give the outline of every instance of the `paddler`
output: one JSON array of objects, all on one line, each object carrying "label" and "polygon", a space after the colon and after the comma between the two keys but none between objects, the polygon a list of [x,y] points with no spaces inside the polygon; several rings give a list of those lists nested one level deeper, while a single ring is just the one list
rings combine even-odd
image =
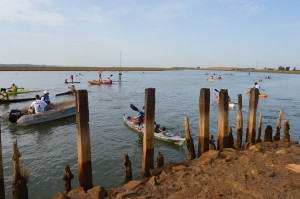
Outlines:
[{"label": "paddler", "polygon": [[1,93],[0,93],[3,97],[2,96],[2,100],[9,100],[9,96],[8,93],[5,88],[1,88]]},{"label": "paddler", "polygon": [[212,79],[214,79],[212,75],[211,78]]},{"label": "paddler", "polygon": [[122,73],[123,72],[119,71],[119,79],[121,82]]},{"label": "paddler", "polygon": [[70,79],[71,77],[71,81],[73,84],[73,75],[71,73]]},{"label": "paddler", "polygon": [[42,96],[41,100],[46,102],[48,106],[49,104],[50,106],[50,102],[49,91],[44,91],[44,95]]},{"label": "paddler", "polygon": [[18,88],[14,83],[13,83],[11,87],[7,89],[11,89],[10,93],[11,92],[17,92]]},{"label": "paddler", "polygon": [[67,88],[71,89],[71,92],[72,90],[74,94],[76,91],[74,84],[73,84]]},{"label": "paddler", "polygon": [[43,113],[45,110],[45,108],[49,108],[47,110],[51,108],[46,102],[41,100],[39,95],[36,95],[35,98],[36,100],[35,101],[31,103],[30,107],[28,109],[28,114],[32,114]]},{"label": "paddler", "polygon": [[102,75],[101,77],[102,71],[100,71],[98,72],[99,76],[98,81],[99,83],[102,82]]},{"label": "paddler", "polygon": [[138,120],[138,124],[141,125],[143,122],[144,118],[144,114],[145,110],[143,105],[143,111],[139,111],[135,117],[133,118],[137,120]]}]

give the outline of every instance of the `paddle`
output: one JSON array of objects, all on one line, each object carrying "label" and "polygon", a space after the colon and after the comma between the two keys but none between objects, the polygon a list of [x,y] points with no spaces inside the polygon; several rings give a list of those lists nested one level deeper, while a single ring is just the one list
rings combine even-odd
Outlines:
[{"label": "paddle", "polygon": [[140,110],[132,104],[129,106],[135,111],[140,112],[142,111],[138,111]]}]

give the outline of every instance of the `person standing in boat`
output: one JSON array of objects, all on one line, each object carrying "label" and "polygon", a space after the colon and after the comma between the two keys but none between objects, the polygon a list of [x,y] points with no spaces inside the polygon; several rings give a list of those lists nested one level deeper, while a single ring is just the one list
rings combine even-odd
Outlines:
[{"label": "person standing in boat", "polygon": [[99,76],[98,81],[99,83],[102,82],[102,75],[101,77],[102,71],[100,71],[98,72]]},{"label": "person standing in boat", "polygon": [[123,72],[119,71],[119,81],[121,81],[122,73]]},{"label": "person standing in boat", "polygon": [[71,73],[70,79],[71,77],[71,81],[73,84],[73,75]]},{"label": "person standing in boat", "polygon": [[31,103],[30,107],[28,109],[28,114],[33,114],[42,113],[45,111],[45,107],[46,108],[50,109],[51,108],[49,105],[48,106],[46,102],[41,100],[39,95],[36,95],[35,98],[36,100],[35,101]]},{"label": "person standing in boat", "polygon": [[9,96],[8,93],[5,88],[1,88],[1,93],[0,93],[3,97],[2,96],[2,100],[9,100]]}]

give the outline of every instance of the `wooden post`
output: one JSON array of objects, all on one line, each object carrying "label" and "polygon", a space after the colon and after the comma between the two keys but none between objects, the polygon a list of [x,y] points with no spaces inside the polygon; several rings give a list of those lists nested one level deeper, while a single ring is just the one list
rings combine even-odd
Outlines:
[{"label": "wooden post", "polygon": [[5,198],[5,193],[4,180],[3,165],[2,152],[2,148],[1,133],[1,121],[0,124],[0,198],[6,199]]},{"label": "wooden post", "polygon": [[187,117],[185,117],[185,128],[186,136],[185,140],[188,151],[187,160],[190,160],[195,159],[196,156],[195,153],[193,139],[191,136],[190,131],[189,122],[189,118]]},{"label": "wooden post", "polygon": [[76,93],[76,118],[78,149],[78,179],[79,181],[77,186],[82,187],[86,190],[90,189],[93,187],[92,178],[92,173],[91,152],[90,141],[89,118],[88,95],[88,94],[86,90],[78,90]]},{"label": "wooden post", "polygon": [[249,105],[248,118],[246,136],[246,142],[253,143],[255,143],[256,131],[256,116],[258,101],[259,94],[259,90],[257,88],[253,88],[250,90]]},{"label": "wooden post", "polygon": [[278,119],[278,122],[276,128],[276,133],[274,137],[274,141],[279,141],[280,140],[280,136],[281,122],[284,110],[283,112],[283,109],[281,109],[280,112]]},{"label": "wooden post", "polygon": [[159,152],[158,151],[157,159],[155,167],[156,168],[160,167],[164,165],[164,159],[163,155]]},{"label": "wooden post", "polygon": [[232,133],[232,128],[233,127],[229,126],[229,130],[228,141],[228,148],[233,148],[234,143],[234,139]]},{"label": "wooden post", "polygon": [[70,192],[72,189],[71,185],[71,181],[74,177],[74,176],[70,170],[69,164],[68,166],[67,164],[65,168],[65,172],[63,178],[63,179],[65,182],[65,187],[66,193]]},{"label": "wooden post", "polygon": [[17,142],[16,140],[13,144],[12,160],[14,161],[14,177],[12,185],[12,193],[11,195],[12,199],[28,199],[28,192],[27,183],[29,178],[29,174],[26,170],[24,166],[22,169],[22,173],[20,169],[20,164],[19,160],[21,156],[21,155],[17,146]]},{"label": "wooden post", "polygon": [[236,141],[234,145],[235,148],[237,149],[241,149],[242,145],[243,126],[243,122],[242,109],[242,94],[238,94],[238,108],[236,120],[237,121],[236,134],[237,134]]},{"label": "wooden post", "polygon": [[272,137],[272,126],[271,125],[267,125],[264,136],[264,142],[273,142]]},{"label": "wooden post", "polygon": [[223,149],[228,147],[228,106],[228,96],[227,89],[221,89],[219,95],[219,107],[218,126],[218,141],[217,139],[218,146],[218,150],[222,151]]},{"label": "wooden post", "polygon": [[125,176],[125,180],[124,178],[125,183],[126,183],[131,180],[132,180],[132,175],[131,162],[129,158],[128,153],[127,153],[124,158],[124,164]]},{"label": "wooden post", "polygon": [[285,120],[284,123],[284,131],[283,129],[284,133],[283,137],[281,141],[284,142],[290,142],[290,136],[289,131],[290,127],[289,120]]},{"label": "wooden post", "polygon": [[210,145],[210,150],[216,150],[215,141],[213,137],[213,135],[210,135],[209,143]]},{"label": "wooden post", "polygon": [[258,132],[257,136],[256,143],[260,143],[262,141],[261,138],[261,128],[263,123],[262,122],[262,112],[260,112],[259,124],[257,125],[259,125],[258,128]]},{"label": "wooden post", "polygon": [[203,152],[209,151],[209,124],[210,104],[210,89],[208,88],[203,88],[200,90],[199,107],[199,133],[198,152],[198,157],[200,157]]},{"label": "wooden post", "polygon": [[154,131],[155,111],[155,88],[149,88],[145,89],[145,113],[143,143],[143,155],[142,168],[142,172],[144,177],[148,177],[150,176],[149,169],[153,169],[154,163],[153,165],[154,153]]}]

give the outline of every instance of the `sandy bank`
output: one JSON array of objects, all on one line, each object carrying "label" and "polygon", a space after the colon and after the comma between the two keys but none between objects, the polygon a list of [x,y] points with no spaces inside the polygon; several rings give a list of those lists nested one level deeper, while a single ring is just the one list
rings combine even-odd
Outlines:
[{"label": "sandy bank", "polygon": [[[287,168],[289,164],[296,164],[300,165],[300,145],[296,142],[267,142],[254,145],[248,149],[239,151],[232,149],[226,149],[222,152],[211,150],[205,153],[199,158],[189,161],[174,163],[169,163],[161,167],[151,171],[152,177],[139,181],[130,181],[122,187],[114,188],[106,193],[105,198],[138,198],[142,199],[163,198],[175,199],[190,198],[300,198],[300,174]],[[92,194],[85,193],[82,189],[78,188],[73,190],[68,195],[73,197],[64,196],[60,193],[56,198],[75,198],[77,193],[82,196],[78,198],[88,198]],[[102,191],[98,198],[104,198],[104,192],[102,188]]]}]

